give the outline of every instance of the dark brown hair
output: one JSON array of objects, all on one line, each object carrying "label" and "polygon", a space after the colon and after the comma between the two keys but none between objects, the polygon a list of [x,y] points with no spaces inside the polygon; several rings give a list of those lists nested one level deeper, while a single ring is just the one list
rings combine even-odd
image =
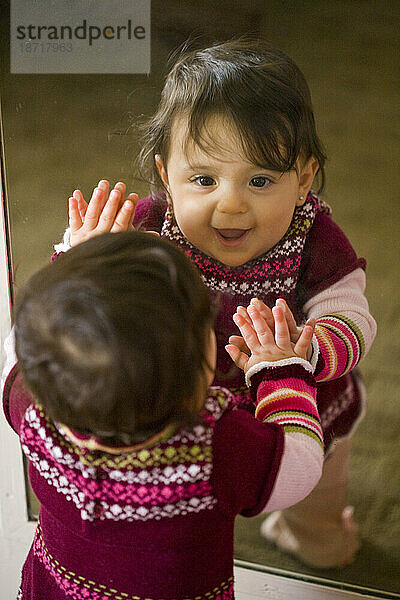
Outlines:
[{"label": "dark brown hair", "polygon": [[204,382],[206,363],[205,349],[213,316],[208,293],[196,269],[181,251],[167,241],[148,233],[126,232],[99,236],[73,248],[33,276],[24,287],[18,300],[15,322],[16,350],[24,381],[50,417],[80,432],[94,435],[104,441],[123,444],[145,439],[170,423],[194,423],[201,407],[194,397],[198,382]]},{"label": "dark brown hair", "polygon": [[171,139],[171,130],[177,116],[188,118],[187,141],[192,140],[201,147],[210,149],[209,138],[204,136],[204,127],[210,117],[217,115],[222,116],[239,136],[244,156],[253,163],[262,167],[283,172],[296,168],[296,162],[300,157],[304,162],[313,156],[318,160],[321,185],[319,191],[323,189],[325,177],[324,173],[325,153],[316,131],[309,88],[302,73],[294,62],[282,52],[261,41],[240,38],[204,49],[185,52],[179,57],[166,79],[157,113],[142,127],[144,143],[139,158],[140,170],[151,183],[155,191],[160,191],[163,185],[154,162],[154,155],[159,154],[166,166]]}]

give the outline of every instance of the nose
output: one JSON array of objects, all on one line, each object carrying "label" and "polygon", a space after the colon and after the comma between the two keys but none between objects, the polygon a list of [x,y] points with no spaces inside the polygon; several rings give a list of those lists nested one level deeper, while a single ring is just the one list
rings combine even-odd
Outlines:
[{"label": "nose", "polygon": [[247,204],[241,192],[233,186],[228,186],[225,188],[220,190],[220,195],[218,199],[217,208],[219,212],[227,214],[239,214],[246,213],[248,209]]}]

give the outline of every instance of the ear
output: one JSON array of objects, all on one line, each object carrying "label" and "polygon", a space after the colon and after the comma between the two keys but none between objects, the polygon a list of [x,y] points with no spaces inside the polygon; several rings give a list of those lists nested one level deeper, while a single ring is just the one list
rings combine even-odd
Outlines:
[{"label": "ear", "polygon": [[317,159],[311,156],[307,161],[302,167],[299,176],[299,190],[298,195],[299,197],[295,205],[299,206],[303,205],[308,194],[311,188],[313,181],[318,170],[319,166]]},{"label": "ear", "polygon": [[156,153],[155,158],[155,163],[161,179],[166,189],[168,189],[169,182],[167,172],[160,155]]}]

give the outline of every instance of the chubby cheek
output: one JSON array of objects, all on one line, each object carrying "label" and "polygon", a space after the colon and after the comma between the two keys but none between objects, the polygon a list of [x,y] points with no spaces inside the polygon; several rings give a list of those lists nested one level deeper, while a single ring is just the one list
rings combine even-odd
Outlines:
[{"label": "chubby cheek", "polygon": [[270,234],[274,239],[274,243],[277,243],[284,235],[288,229],[292,220],[295,208],[295,204],[290,202],[286,204],[277,204],[269,214],[264,216],[264,224],[265,230],[270,232]]},{"label": "chubby cheek", "polygon": [[282,212],[282,214],[277,217],[276,221],[277,229],[279,228],[280,229],[280,233],[279,240],[285,234],[289,227],[293,217],[295,207],[294,206],[288,210]]},{"label": "chubby cheek", "polygon": [[179,227],[186,238],[196,244],[209,234],[210,220],[211,216],[206,206],[202,206],[200,202],[191,202],[187,200],[183,202],[173,201],[174,214]]}]

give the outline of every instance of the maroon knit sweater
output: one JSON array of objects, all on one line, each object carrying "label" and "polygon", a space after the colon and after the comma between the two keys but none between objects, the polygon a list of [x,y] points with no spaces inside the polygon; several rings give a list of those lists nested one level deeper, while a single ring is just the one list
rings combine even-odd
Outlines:
[{"label": "maroon knit sweater", "polygon": [[[145,448],[131,449],[115,454],[81,447],[72,441],[65,428],[49,419],[41,408],[32,404],[16,365],[6,380],[3,401],[6,418],[20,437],[22,448],[29,460],[29,475],[32,486],[41,504],[39,521],[34,541],[23,568],[18,600],[147,600],[151,599],[233,600],[233,530],[235,515],[253,516],[266,506],[276,480],[283,452],[284,428],[272,422],[260,422],[246,411],[237,408],[229,391],[222,388],[211,388],[198,424],[190,429],[179,427]],[[314,377],[300,365],[293,365],[263,370],[255,374],[252,391],[256,404],[277,388],[284,385],[289,389],[285,407],[310,416],[311,429],[306,428],[305,441],[312,435],[322,444],[318,415],[312,401],[307,409],[305,396],[316,398]],[[298,460],[293,468],[294,479],[304,477]],[[282,425],[282,400],[279,396],[274,402]],[[267,404],[269,414],[273,412],[274,400]],[[289,413],[289,429],[293,428]]]}]

